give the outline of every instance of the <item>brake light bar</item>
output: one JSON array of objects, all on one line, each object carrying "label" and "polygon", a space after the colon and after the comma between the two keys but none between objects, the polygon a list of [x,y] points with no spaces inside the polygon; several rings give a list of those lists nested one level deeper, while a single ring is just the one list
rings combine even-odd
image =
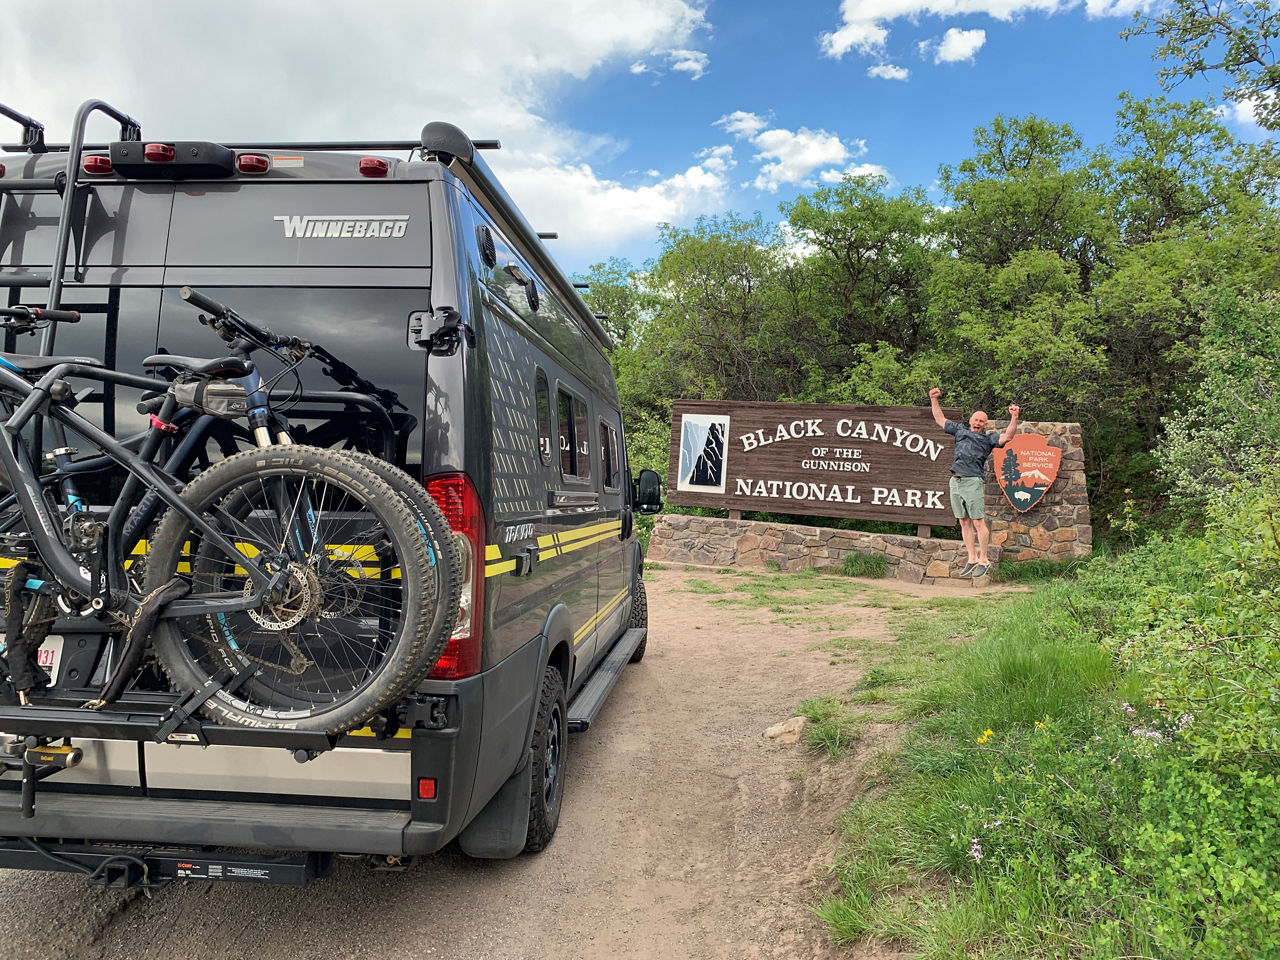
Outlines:
[{"label": "brake light bar", "polygon": [[480,671],[484,600],[486,527],[483,508],[478,494],[468,477],[460,472],[430,477],[425,483],[426,488],[442,511],[453,533],[461,564],[462,589],[460,597],[457,623],[441,657],[428,675],[428,679],[455,680],[475,675]]}]

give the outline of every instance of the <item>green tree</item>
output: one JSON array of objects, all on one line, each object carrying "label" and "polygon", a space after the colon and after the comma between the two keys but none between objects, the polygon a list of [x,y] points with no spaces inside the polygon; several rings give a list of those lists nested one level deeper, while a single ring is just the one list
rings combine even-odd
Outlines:
[{"label": "green tree", "polygon": [[1036,250],[1052,251],[1075,268],[1082,289],[1088,289],[1095,268],[1108,257],[1116,235],[1114,224],[1105,214],[1105,201],[1098,177],[1077,133],[1068,125],[1052,123],[1036,116],[1013,118],[998,116],[987,126],[977,128],[974,136],[975,154],[953,167],[941,167],[939,182],[950,198],[951,209],[941,223],[953,240],[959,258],[995,268],[1006,266],[1018,253]]},{"label": "green tree", "polygon": [[930,241],[937,230],[932,221],[936,212],[919,188],[888,197],[885,178],[875,176],[847,176],[836,186],[819,189],[780,208],[797,237],[813,250],[804,263],[820,293],[816,306],[820,311],[806,320],[805,339],[822,352],[826,373],[837,372],[848,365],[855,345],[882,342],[910,352],[919,345],[926,302],[927,284],[933,260],[939,255]]},{"label": "green tree", "polygon": [[759,215],[745,220],[730,214],[717,218],[700,218],[692,229],[662,226],[660,241],[663,250],[649,272],[646,283],[656,298],[655,320],[646,327],[642,343],[653,359],[675,371],[679,395],[728,400],[773,400],[787,395],[803,379],[805,366],[795,347],[798,286],[790,282],[787,251],[775,227],[765,225]]},{"label": "green tree", "polygon": [[1237,296],[1232,290],[1218,290],[1206,308],[1203,343],[1192,369],[1200,380],[1178,411],[1169,417],[1157,451],[1163,475],[1170,484],[1171,496],[1177,506],[1198,512],[1239,484],[1254,484],[1277,465],[1276,437],[1280,436],[1280,297]]},{"label": "green tree", "polygon": [[1125,35],[1152,35],[1162,41],[1153,56],[1165,62],[1158,75],[1168,89],[1184,80],[1210,74],[1225,74],[1224,98],[1251,108],[1257,122],[1266,129],[1280,129],[1280,100],[1275,96],[1280,87],[1280,70],[1272,44],[1280,33],[1280,13],[1266,0],[1175,0],[1155,16],[1136,15],[1135,24]]}]

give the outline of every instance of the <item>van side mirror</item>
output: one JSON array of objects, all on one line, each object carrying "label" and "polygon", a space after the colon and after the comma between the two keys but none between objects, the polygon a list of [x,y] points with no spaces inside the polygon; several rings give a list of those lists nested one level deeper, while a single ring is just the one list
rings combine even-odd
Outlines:
[{"label": "van side mirror", "polygon": [[662,485],[661,478],[655,470],[645,469],[640,471],[638,478],[633,483],[633,500],[636,512],[643,514],[655,514],[661,511],[664,505],[662,493]]}]

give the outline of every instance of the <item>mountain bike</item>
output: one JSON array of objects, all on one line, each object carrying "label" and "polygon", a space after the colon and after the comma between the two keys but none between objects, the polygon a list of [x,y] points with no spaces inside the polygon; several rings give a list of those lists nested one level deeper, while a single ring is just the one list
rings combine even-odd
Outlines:
[{"label": "mountain bike", "polygon": [[[27,554],[6,576],[8,655],[13,684],[28,699],[32,684],[24,638],[54,606],[63,615],[104,620],[125,629],[125,650],[114,673],[126,682],[148,641],[177,690],[196,695],[203,712],[223,722],[336,733],[354,726],[404,695],[439,656],[456,612],[457,572],[448,525],[386,479],[391,468],[327,449],[284,443],[255,363],[244,356],[251,348],[302,349],[195,295],[192,299],[234,333],[231,357],[207,359],[159,355],[150,359],[179,372],[175,383],[110,370],[87,358],[0,356],[0,398],[12,412],[2,427],[0,461],[29,536]],[[242,389],[244,414],[257,447],[214,464],[186,487],[152,461],[182,405],[179,386],[207,389],[217,383]],[[68,506],[63,517],[35,466],[21,431],[37,415],[88,442],[128,475],[120,495],[105,517]],[[163,395],[148,432],[132,449],[76,413],[69,378],[83,378],[152,390]],[[149,544],[144,583],[127,576],[124,530],[130,513],[149,495],[169,508]]]}]

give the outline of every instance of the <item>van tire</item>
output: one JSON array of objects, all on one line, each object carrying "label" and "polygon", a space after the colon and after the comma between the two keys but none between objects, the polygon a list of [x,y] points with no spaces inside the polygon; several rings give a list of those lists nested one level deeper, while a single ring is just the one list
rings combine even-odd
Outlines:
[{"label": "van tire", "polygon": [[642,580],[637,579],[634,586],[630,616],[628,623],[628,628],[641,628],[646,630],[646,634],[629,657],[629,663],[636,663],[642,660],[646,651],[648,622],[647,597],[644,585]]},{"label": "van tire", "polygon": [[[181,493],[182,500],[217,527],[238,522],[235,513],[265,502],[272,477],[287,484],[323,483],[347,497],[376,522],[392,561],[401,569],[398,615],[365,663],[347,661],[353,687],[334,690],[327,677],[319,695],[308,691],[304,674],[276,685],[259,668],[264,665],[285,678],[290,666],[275,664],[249,653],[264,631],[253,626],[254,610],[233,624],[219,627],[211,615],[161,619],[152,636],[153,650],[175,688],[194,693],[225,669],[256,672],[232,693],[220,688],[200,709],[218,723],[338,734],[353,728],[405,695],[420,680],[428,627],[434,617],[428,540],[418,533],[417,519],[394,489],[365,466],[336,451],[296,445],[281,445],[234,455],[205,471]],[[189,599],[198,599],[202,592],[216,593],[237,576],[221,552],[194,542],[191,522],[171,508],[161,521],[151,547],[145,592],[149,595],[189,568],[185,578],[194,585]],[[312,608],[304,614],[319,638],[331,645],[335,629],[320,626],[329,610]]]},{"label": "van tire", "polygon": [[568,739],[566,694],[563,679],[558,669],[549,665],[544,671],[530,751],[529,773],[531,785],[528,831],[524,848],[525,852],[539,852],[547,846],[556,830],[563,802]]}]

